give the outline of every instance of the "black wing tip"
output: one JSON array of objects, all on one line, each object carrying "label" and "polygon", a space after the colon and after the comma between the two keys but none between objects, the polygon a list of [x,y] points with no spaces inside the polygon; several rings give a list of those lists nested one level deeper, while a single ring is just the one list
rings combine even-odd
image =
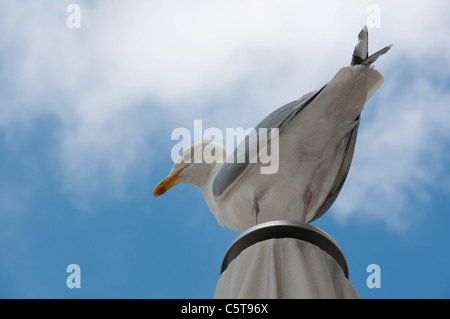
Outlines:
[{"label": "black wing tip", "polygon": [[374,55],[369,56],[368,51],[368,30],[367,26],[364,26],[358,35],[358,41],[354,49],[351,62],[351,66],[358,65],[362,65],[369,66],[376,61],[377,58],[390,50],[392,46],[392,44],[380,50],[373,54]]},{"label": "black wing tip", "polygon": [[351,65],[357,65],[361,63],[363,61],[368,58],[368,30],[367,26],[364,26],[358,35],[358,41],[354,49],[351,62]]},{"label": "black wing tip", "polygon": [[383,55],[389,51],[393,45],[391,44],[378,51],[367,58],[360,63],[361,65],[370,66],[382,55]]}]

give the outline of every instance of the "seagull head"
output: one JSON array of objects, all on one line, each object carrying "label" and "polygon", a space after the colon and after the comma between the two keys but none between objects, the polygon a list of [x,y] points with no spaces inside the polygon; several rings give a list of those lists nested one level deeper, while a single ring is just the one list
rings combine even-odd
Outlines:
[{"label": "seagull head", "polygon": [[154,197],[158,197],[174,186],[180,183],[189,183],[201,188],[207,185],[211,181],[213,169],[223,165],[229,153],[223,146],[211,141],[202,141],[184,149],[178,157],[169,175],[158,184],[154,189],[153,193]]}]

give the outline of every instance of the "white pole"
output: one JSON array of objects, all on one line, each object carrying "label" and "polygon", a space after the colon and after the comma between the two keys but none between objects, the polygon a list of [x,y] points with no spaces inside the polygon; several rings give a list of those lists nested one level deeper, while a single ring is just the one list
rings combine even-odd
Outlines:
[{"label": "white pole", "polygon": [[229,248],[223,260],[220,278],[215,291],[214,297],[219,299],[228,298],[278,298],[282,299],[301,298],[359,298],[359,295],[348,280],[348,267],[344,256],[339,246],[328,234],[313,226],[303,223],[283,221],[275,221],[257,225],[240,234]]}]

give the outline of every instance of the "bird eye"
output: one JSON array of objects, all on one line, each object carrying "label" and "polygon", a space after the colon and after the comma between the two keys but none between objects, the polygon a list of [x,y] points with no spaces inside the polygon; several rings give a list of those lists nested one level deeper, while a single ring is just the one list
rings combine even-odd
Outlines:
[{"label": "bird eye", "polygon": [[186,162],[190,162],[191,158],[191,155],[190,154],[186,154],[184,157],[184,161]]}]

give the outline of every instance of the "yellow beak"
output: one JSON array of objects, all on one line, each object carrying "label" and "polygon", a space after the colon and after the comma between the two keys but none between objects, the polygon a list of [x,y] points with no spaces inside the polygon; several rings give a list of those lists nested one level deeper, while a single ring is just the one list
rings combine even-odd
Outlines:
[{"label": "yellow beak", "polygon": [[163,194],[169,189],[178,184],[179,179],[179,175],[183,169],[185,169],[187,166],[180,169],[172,174],[168,176],[157,185],[154,189],[153,193],[154,197],[157,197]]}]

